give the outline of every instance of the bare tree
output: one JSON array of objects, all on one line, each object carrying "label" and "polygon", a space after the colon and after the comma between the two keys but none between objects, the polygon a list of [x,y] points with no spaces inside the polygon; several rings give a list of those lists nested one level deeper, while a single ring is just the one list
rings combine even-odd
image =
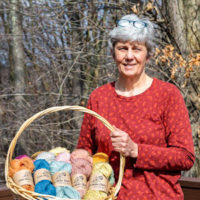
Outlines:
[{"label": "bare tree", "polygon": [[179,71],[179,75],[176,74],[175,80],[179,83],[180,87],[182,84],[182,90],[188,107],[193,130],[194,141],[195,145],[196,161],[193,169],[186,173],[187,176],[200,176],[200,141],[199,137],[200,123],[200,95],[200,59],[200,23],[199,0],[186,1],[182,0],[171,0],[167,1],[163,1],[163,8],[162,10],[166,21],[168,25],[169,34],[174,38],[174,44],[178,50],[185,60],[184,68],[180,66],[175,70]]},{"label": "bare tree", "polygon": [[[107,44],[108,33],[122,15],[134,13],[148,17],[156,24],[157,41],[160,52],[151,62],[148,68],[149,73],[162,79],[176,84],[184,95],[190,114],[196,150],[199,144],[197,138],[199,122],[198,104],[196,99],[199,94],[199,77],[195,67],[191,72],[188,67],[176,68],[175,79],[171,77],[176,61],[171,58],[170,63],[161,62],[162,54],[168,45],[173,45],[174,49],[173,55],[178,54],[187,56],[187,48],[196,53],[200,47],[192,43],[198,41],[199,35],[197,1],[181,2],[164,1],[160,5],[160,1],[118,0],[87,1],[83,0],[56,0],[52,1],[30,0],[14,0],[6,1],[0,0],[0,51],[0,69],[1,73],[0,86],[0,128],[1,135],[0,140],[1,159],[0,164],[3,168],[7,150],[10,143],[23,121],[37,112],[56,105],[86,105],[89,95],[93,89],[107,82],[115,80],[117,70]],[[80,123],[84,113],[60,112],[38,120],[29,127],[25,133],[20,136],[20,140],[17,144],[17,149],[29,155],[37,151],[46,150],[58,146],[63,146],[71,150],[75,148],[77,139],[79,135]],[[196,167],[188,176],[199,176],[198,161]],[[196,14],[190,14],[186,20],[186,12],[190,13],[193,8]],[[191,74],[187,78],[183,75],[187,72]],[[174,24],[175,20],[180,20],[178,24]],[[189,38],[197,38],[190,42]],[[20,154],[16,150],[15,155]]]}]

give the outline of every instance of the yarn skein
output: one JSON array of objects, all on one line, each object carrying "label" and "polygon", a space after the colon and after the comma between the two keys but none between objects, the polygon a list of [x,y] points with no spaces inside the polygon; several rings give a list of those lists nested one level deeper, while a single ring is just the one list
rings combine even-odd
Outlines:
[{"label": "yarn skein", "polygon": [[76,199],[81,199],[79,192],[71,186],[71,181],[70,176],[72,168],[71,164],[61,161],[52,161],[50,165],[50,171],[52,175],[53,183],[56,189],[56,196],[61,198]]},{"label": "yarn skein", "polygon": [[88,160],[84,159],[75,159],[71,162],[72,166],[72,173],[71,175],[72,179],[72,183],[73,187],[75,187],[79,192],[81,196],[81,198],[85,195],[87,188],[87,181],[89,178],[91,174],[92,170],[92,166],[90,162]]},{"label": "yarn skein", "polygon": [[[98,200],[103,199],[107,197],[108,187],[109,184],[108,181],[112,175],[114,179],[114,174],[113,170],[111,166],[108,162],[108,158],[107,154],[101,153],[101,152],[94,155],[93,156],[93,163],[94,163],[91,177],[90,178],[89,189],[86,193],[84,197],[84,200],[90,200],[94,199]],[[113,179],[111,179],[112,183],[114,182]]]},{"label": "yarn skein", "polygon": [[52,149],[48,152],[50,152],[53,153],[56,157],[59,153],[64,152],[68,152],[70,151],[63,147],[57,147]]},{"label": "yarn skein", "polygon": [[65,151],[60,153],[56,156],[55,160],[58,161],[63,161],[69,163],[70,163],[70,152]]},{"label": "yarn skein", "polygon": [[72,185],[79,191],[81,198],[84,196],[87,190],[87,181],[89,178],[91,174],[92,170],[92,159],[90,155],[86,150],[82,149],[77,149],[72,152],[71,156],[72,172],[71,177],[72,175]]},{"label": "yarn skein", "polygon": [[53,153],[49,152],[43,152],[39,154],[38,154],[36,158],[34,159],[36,160],[43,159],[47,161],[49,163],[50,163],[55,160],[55,155]]},{"label": "yarn skein", "polygon": [[34,171],[35,189],[34,191],[38,193],[43,194],[49,195],[56,196],[56,189],[51,182],[50,169],[49,163],[46,160],[42,159],[37,159],[39,160],[35,160],[34,163],[35,168]]},{"label": "yarn skein", "polygon": [[76,174],[81,174],[85,175],[87,179],[90,177],[92,170],[92,164],[87,160],[89,159],[81,158],[79,159],[75,159],[71,161],[72,167],[72,176]]},{"label": "yarn skein", "polygon": [[[9,168],[9,176],[14,179],[14,182],[27,190],[34,191],[34,186],[33,181],[32,174],[34,167],[33,160],[27,156],[23,156],[19,158],[21,159],[15,159],[11,161]],[[20,181],[21,177],[25,177],[24,178],[25,181]]]},{"label": "yarn skein", "polygon": [[[95,165],[95,164],[100,162],[104,162],[108,163],[109,162],[109,158],[108,155],[102,152],[98,152],[92,156],[93,160],[93,165]],[[112,172],[109,178],[109,183],[112,187],[113,186],[115,182],[114,173],[113,169],[112,168]]]},{"label": "yarn skein", "polygon": [[30,157],[28,155],[24,154],[25,155],[20,155],[14,158],[17,159],[21,159],[25,157]]},{"label": "yarn skein", "polygon": [[92,165],[93,161],[93,160],[90,154],[87,150],[83,149],[75,149],[71,154],[71,156],[70,160],[73,161],[75,159],[83,159],[81,158],[87,159]]},{"label": "yarn skein", "polygon": [[100,162],[109,162],[109,158],[108,155],[102,152],[99,152],[95,154],[92,156],[93,161],[93,165]]}]

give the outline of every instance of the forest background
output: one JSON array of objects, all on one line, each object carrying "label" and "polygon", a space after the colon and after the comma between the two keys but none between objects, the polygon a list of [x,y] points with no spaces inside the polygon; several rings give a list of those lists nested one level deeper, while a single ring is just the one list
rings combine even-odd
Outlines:
[{"label": "forest background", "polygon": [[[132,13],[149,18],[155,24],[157,45],[155,54],[147,66],[147,74],[172,83],[180,89],[188,109],[193,132],[196,158],[195,163],[191,170],[187,172],[183,172],[183,176],[194,177],[200,177],[200,0],[170,0],[166,1],[158,0],[76,0],[0,0],[0,153],[0,168],[4,169],[6,155],[11,141],[24,121],[40,111],[53,106],[74,105],[86,106],[88,97],[92,90],[101,85],[114,80],[118,73],[108,47],[107,40],[109,31],[116,26],[116,21],[123,15]],[[60,146],[73,150],[76,146],[83,113],[74,111],[63,111],[54,113],[36,120],[22,133],[15,148],[14,156],[22,154],[31,155],[37,151],[48,150],[55,147]],[[0,185],[5,183],[3,169],[0,173]]]}]

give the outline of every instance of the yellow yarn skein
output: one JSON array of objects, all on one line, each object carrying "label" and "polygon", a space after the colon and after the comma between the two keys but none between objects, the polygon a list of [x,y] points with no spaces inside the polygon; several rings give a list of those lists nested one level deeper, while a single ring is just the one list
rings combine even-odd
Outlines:
[{"label": "yellow yarn skein", "polygon": [[112,172],[112,168],[109,163],[98,162],[100,163],[96,163],[93,167],[92,174],[99,173],[103,174],[108,180]]},{"label": "yellow yarn skein", "polygon": [[[112,168],[108,162],[108,158],[107,154],[103,153],[98,153],[93,156],[93,165],[92,176],[96,174],[102,174],[108,180],[112,173]],[[102,200],[106,198],[107,197],[107,193],[103,191],[97,190],[93,190],[89,189],[86,193],[83,199],[86,200]]]},{"label": "yellow yarn skein", "polygon": [[107,196],[108,195],[104,192],[92,190],[88,190],[83,199],[84,200],[102,200],[106,198]]},{"label": "yellow yarn skein", "polygon": [[93,165],[99,162],[108,162],[109,160],[109,159],[108,155],[102,152],[99,152],[97,153],[92,156],[93,160]]},{"label": "yellow yarn skein", "polygon": [[56,156],[60,153],[64,152],[68,152],[70,151],[63,147],[57,147],[52,149],[48,152],[50,152],[56,155]]}]

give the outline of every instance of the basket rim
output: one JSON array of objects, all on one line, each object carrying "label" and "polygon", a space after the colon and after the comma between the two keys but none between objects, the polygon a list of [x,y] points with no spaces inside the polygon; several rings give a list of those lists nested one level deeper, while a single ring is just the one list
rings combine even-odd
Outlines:
[{"label": "basket rim", "polygon": [[[97,113],[96,112],[84,107],[80,106],[73,105],[71,106],[56,106],[48,108],[37,113],[32,116],[25,121],[21,126],[17,132],[15,136],[11,142],[8,150],[5,165],[5,178],[7,187],[13,191],[14,193],[19,195],[25,198],[26,199],[30,199],[35,200],[34,196],[35,198],[36,196],[38,200],[39,199],[43,200],[42,196],[50,200],[60,200],[60,198],[48,195],[43,195],[35,192],[29,191],[14,183],[13,178],[9,177],[8,173],[9,165],[12,159],[13,154],[17,141],[19,137],[26,128],[36,119],[48,114],[60,111],[69,110],[79,111],[82,112],[87,113],[95,117],[101,121],[111,132],[115,130],[113,126],[103,117],[101,116]],[[120,152],[120,165],[119,176],[118,181],[114,188],[114,192],[113,193],[109,199],[113,199],[118,193],[120,189],[123,177],[125,164],[125,158]]]}]

